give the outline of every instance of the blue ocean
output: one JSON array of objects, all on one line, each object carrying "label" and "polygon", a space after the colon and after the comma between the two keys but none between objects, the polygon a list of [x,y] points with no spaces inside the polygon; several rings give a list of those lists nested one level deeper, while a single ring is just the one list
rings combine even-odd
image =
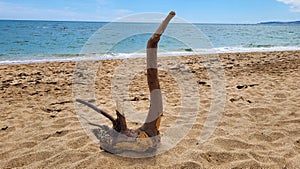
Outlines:
[{"label": "blue ocean", "polygon": [[[155,23],[127,23],[89,22],[48,21],[29,21],[7,20],[0,20],[0,64],[22,63],[48,61],[63,61],[93,59],[108,59],[138,57],[143,57],[147,41],[158,25]],[[197,53],[212,53],[241,52],[266,51],[289,50],[300,50],[300,25],[294,24],[277,24],[275,25],[269,24],[193,24],[186,26],[185,24],[175,23],[169,27],[165,37],[164,35],[159,44],[159,52],[164,56],[191,55]]]}]

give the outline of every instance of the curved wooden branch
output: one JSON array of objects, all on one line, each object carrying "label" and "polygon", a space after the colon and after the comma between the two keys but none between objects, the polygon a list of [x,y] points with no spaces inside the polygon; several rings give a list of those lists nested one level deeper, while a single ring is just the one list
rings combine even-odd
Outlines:
[{"label": "curved wooden branch", "polygon": [[147,78],[148,86],[150,93],[150,106],[148,114],[146,120],[144,124],[140,129],[144,131],[151,137],[159,135],[159,129],[163,108],[162,98],[158,76],[157,61],[157,49],[160,38],[170,21],[175,15],[175,11],[172,11],[161,24],[156,31],[148,41],[147,46]]},{"label": "curved wooden branch", "polygon": [[107,118],[114,124],[116,123],[116,119],[111,116],[111,115],[95,106],[90,103],[80,99],[76,99],[76,101],[87,106],[91,108],[97,112],[101,114]]},{"label": "curved wooden branch", "polygon": [[139,152],[143,152],[155,149],[160,141],[160,137],[154,137],[159,135],[159,128],[162,114],[163,110],[162,95],[160,89],[159,81],[158,77],[157,60],[157,47],[161,36],[165,30],[171,19],[175,16],[175,12],[171,11],[155,32],[148,41],[147,46],[147,78],[148,86],[150,93],[150,105],[147,117],[145,123],[139,128],[135,130],[129,129],[127,127],[126,120],[124,115],[117,111],[116,112],[117,117],[116,119],[104,111],[89,103],[80,99],[76,99],[76,101],[89,107],[108,118],[113,124],[113,131],[107,127],[102,128],[97,131],[95,129],[95,133],[99,133],[97,138],[99,138],[101,144],[101,147],[110,152],[117,152],[120,150],[130,150]]},{"label": "curved wooden branch", "polygon": [[126,121],[125,117],[121,113],[116,110],[117,119],[116,119],[106,112],[93,105],[90,103],[80,99],[76,99],[76,101],[87,106],[91,108],[97,112],[101,114],[107,118],[111,121],[113,125],[113,129],[114,129],[118,132],[122,132],[126,131],[127,127]]}]

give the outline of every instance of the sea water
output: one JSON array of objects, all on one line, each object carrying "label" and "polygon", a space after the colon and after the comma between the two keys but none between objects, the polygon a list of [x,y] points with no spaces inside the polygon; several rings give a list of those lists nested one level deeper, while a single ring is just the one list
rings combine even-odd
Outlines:
[{"label": "sea water", "polygon": [[[155,30],[159,23],[119,23],[97,22],[79,22],[57,21],[29,21],[7,20],[0,20],[0,64],[21,63],[33,62],[81,60],[90,59],[111,59],[141,57],[145,56],[145,50],[148,39]],[[185,25],[173,23],[167,28],[168,34],[173,36],[163,36],[159,44],[159,54],[163,56],[168,56],[189,55],[202,53],[252,52],[257,51],[300,50],[300,25],[284,24],[274,25],[252,24],[193,24]],[[200,33],[202,38],[196,38]],[[185,42],[181,41],[184,36]],[[121,39],[115,37],[124,37]],[[89,45],[93,47],[89,49]],[[130,36],[127,36],[130,31]],[[107,30],[103,31],[105,27]]]}]

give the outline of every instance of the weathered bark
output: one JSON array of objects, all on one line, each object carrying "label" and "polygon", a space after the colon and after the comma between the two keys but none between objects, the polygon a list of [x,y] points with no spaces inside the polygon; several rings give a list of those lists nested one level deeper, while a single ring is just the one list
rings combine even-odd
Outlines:
[{"label": "weathered bark", "polygon": [[148,86],[151,94],[150,95],[150,101],[151,101],[149,110],[148,115],[146,121],[142,127],[140,129],[144,131],[151,137],[159,135],[159,128],[161,120],[163,110],[162,97],[160,89],[159,81],[158,77],[157,60],[157,48],[161,35],[162,35],[171,19],[175,16],[175,12],[171,11],[173,12],[170,12],[166,19],[164,20],[156,31],[148,41],[147,46],[147,76]]},{"label": "weathered bark", "polygon": [[116,119],[104,111],[85,101],[78,99],[76,101],[89,107],[108,118],[112,122],[114,131],[106,128],[104,130],[110,130],[105,132],[104,136],[105,135],[111,139],[103,138],[103,132],[104,131],[100,131],[102,134],[99,135],[100,143],[104,143],[100,146],[108,151],[113,152],[119,152],[123,150],[131,150],[135,151],[142,152],[155,149],[160,141],[159,132],[159,128],[161,120],[163,110],[162,97],[159,84],[157,64],[157,48],[161,35],[162,35],[171,19],[175,16],[175,12],[172,11],[161,24],[156,31],[148,41],[147,48],[147,78],[148,86],[150,93],[150,106],[148,114],[145,123],[139,128],[135,130],[129,129],[127,127],[125,116],[117,111],[116,112],[117,117]]}]

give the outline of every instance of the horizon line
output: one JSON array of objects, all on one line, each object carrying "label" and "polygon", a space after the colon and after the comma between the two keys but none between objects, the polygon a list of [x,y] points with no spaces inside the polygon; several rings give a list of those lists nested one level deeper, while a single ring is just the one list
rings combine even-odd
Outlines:
[{"label": "horizon line", "polygon": [[[62,20],[40,19],[4,19],[0,18],[0,21],[36,21],[53,22],[86,22],[103,23],[111,23],[115,22],[117,23],[119,21],[107,21],[91,20]],[[233,23],[228,23],[208,22],[190,22],[193,24],[230,24],[237,24],[246,25],[257,24],[261,22],[255,23],[237,23],[231,22]],[[130,22],[125,21],[127,22],[119,22],[122,23],[159,23],[157,22],[142,22],[136,21]],[[186,23],[184,22],[173,22],[176,23]]]},{"label": "horizon line", "polygon": [[[113,22],[117,23],[119,21],[108,21],[90,20],[58,20],[52,19],[54,20],[48,19],[4,19],[0,18],[1,21],[36,21],[53,22],[85,22],[102,23],[113,23]],[[265,23],[274,22],[284,23],[293,22],[299,22],[300,20],[282,21],[274,20],[270,20],[272,21],[262,21],[250,23],[241,23],[235,22],[237,23],[231,22],[233,23],[225,22],[190,22],[193,24],[220,24],[229,25],[233,24],[248,25],[253,25]],[[135,21],[131,22],[119,22],[122,23],[157,23],[155,22],[144,22]],[[173,22],[176,23],[183,23],[181,22]]]}]

